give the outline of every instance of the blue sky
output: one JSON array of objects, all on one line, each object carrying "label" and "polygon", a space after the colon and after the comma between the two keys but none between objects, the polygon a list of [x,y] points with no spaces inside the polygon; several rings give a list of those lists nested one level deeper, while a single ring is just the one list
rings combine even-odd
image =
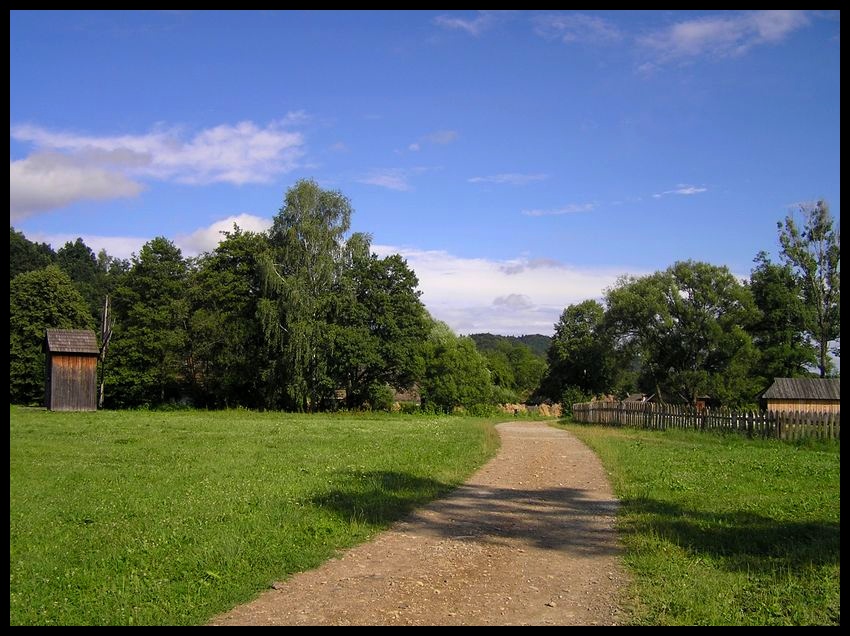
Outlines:
[{"label": "blue sky", "polygon": [[311,178],[350,197],[354,208],[353,230],[370,232],[378,254],[401,252],[417,273],[426,307],[459,332],[551,333],[559,314],[569,304],[600,296],[621,274],[646,274],[685,259],[706,260],[746,277],[758,250],[778,251],[776,224],[799,203],[825,198],[840,220],[840,18],[838,12],[330,12],[10,12],[10,224],[31,238],[58,246],[81,235],[91,247],[126,257],[155,235],[165,235],[190,255],[213,248],[219,232],[237,222],[247,229],[264,229],[281,206],[284,193],[298,178]]}]

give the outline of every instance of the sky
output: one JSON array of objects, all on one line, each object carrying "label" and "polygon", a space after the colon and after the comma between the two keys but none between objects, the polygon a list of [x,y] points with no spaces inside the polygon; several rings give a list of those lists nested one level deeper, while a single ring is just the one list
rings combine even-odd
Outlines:
[{"label": "sky", "polygon": [[11,11],[10,16],[10,226],[57,249],[79,236],[93,249],[128,258],[156,235],[168,237],[189,257],[214,248],[223,229],[265,230],[281,207],[286,190],[304,177],[347,195],[353,205],[352,230],[370,233],[376,254],[402,253],[418,276],[425,307],[459,333],[551,334],[563,308],[602,295],[622,275],[641,276],[689,259],[726,266],[739,277],[748,277],[759,250],[778,256],[777,223],[806,203],[824,199],[840,224],[840,13],[795,11],[532,12],[478,11],[85,12]]}]

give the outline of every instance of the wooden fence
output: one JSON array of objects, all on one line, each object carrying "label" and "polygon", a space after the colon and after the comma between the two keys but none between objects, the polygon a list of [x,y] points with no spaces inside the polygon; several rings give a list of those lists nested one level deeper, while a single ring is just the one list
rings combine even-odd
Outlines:
[{"label": "wooden fence", "polygon": [[625,426],[660,430],[673,429],[690,429],[708,431],[742,432],[751,437],[770,437],[785,440],[795,440],[809,437],[834,440],[840,440],[840,412],[764,411],[737,412],[724,409],[705,409],[697,410],[692,407],[649,403],[599,402],[573,403],[573,421],[580,423]]}]

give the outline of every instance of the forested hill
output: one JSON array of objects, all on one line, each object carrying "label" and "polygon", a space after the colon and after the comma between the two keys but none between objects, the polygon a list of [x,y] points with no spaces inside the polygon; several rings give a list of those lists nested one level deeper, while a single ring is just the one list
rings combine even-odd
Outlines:
[{"label": "forested hill", "polygon": [[470,338],[474,341],[478,349],[483,352],[497,350],[500,343],[507,343],[512,345],[521,344],[529,348],[535,355],[545,359],[551,342],[551,337],[539,334],[535,334],[518,336],[506,336],[487,333],[480,333],[478,334],[470,334]]}]

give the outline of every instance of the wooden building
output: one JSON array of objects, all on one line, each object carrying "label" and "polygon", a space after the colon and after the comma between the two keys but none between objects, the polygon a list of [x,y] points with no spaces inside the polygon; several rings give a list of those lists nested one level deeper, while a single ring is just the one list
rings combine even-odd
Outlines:
[{"label": "wooden building", "polygon": [[46,354],[46,372],[45,405],[49,410],[62,411],[95,411],[97,403],[97,364],[99,352],[95,335],[92,330],[47,329],[43,348]]},{"label": "wooden building", "polygon": [[762,393],[760,400],[763,409],[771,411],[780,411],[825,412],[840,413],[840,378],[829,379],[813,378],[775,378],[773,384]]}]

